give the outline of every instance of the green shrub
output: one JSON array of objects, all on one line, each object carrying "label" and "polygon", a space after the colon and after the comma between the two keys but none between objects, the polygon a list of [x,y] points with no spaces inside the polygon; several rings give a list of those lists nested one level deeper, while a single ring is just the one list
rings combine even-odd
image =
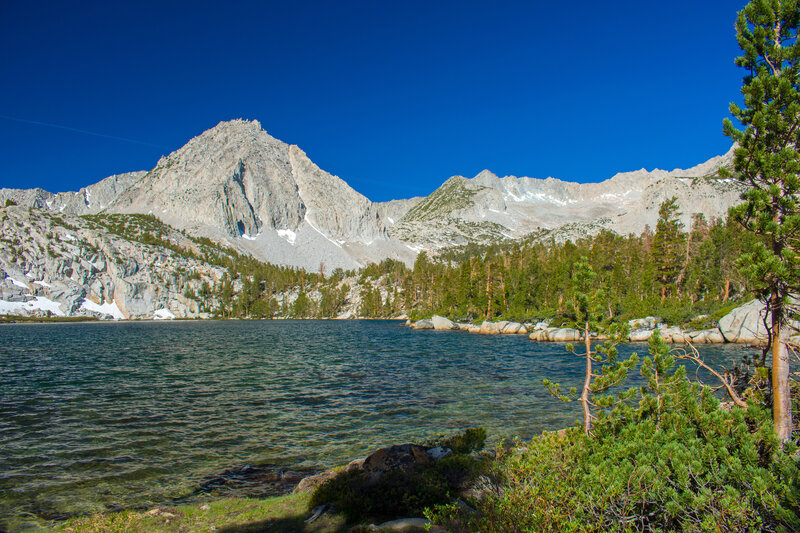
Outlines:
[{"label": "green shrub", "polygon": [[454,453],[419,469],[410,471],[397,470],[389,471],[373,482],[360,470],[343,471],[317,488],[310,499],[309,509],[327,503],[332,503],[337,512],[343,514],[348,521],[357,521],[367,518],[387,518],[403,516],[420,516],[427,507],[445,504],[454,500],[459,490],[480,474],[485,465],[484,459],[470,457],[469,453],[482,449],[486,436],[485,428],[476,428],[440,441],[439,445],[450,447]]},{"label": "green shrub", "polygon": [[485,428],[470,428],[459,434],[453,435],[448,437],[440,436],[429,444],[432,447],[439,446],[451,449],[454,454],[468,454],[482,450],[485,444],[487,433]]},{"label": "green shrub", "polygon": [[500,454],[493,474],[502,480],[503,490],[500,495],[490,495],[478,504],[478,514],[463,517],[454,506],[439,507],[427,515],[436,523],[449,524],[450,529],[487,532],[498,531],[795,531],[800,529],[800,470],[793,443],[784,450],[775,437],[768,410],[752,403],[746,408],[723,409],[711,390],[688,381],[683,366],[677,368],[668,347],[657,336],[651,344],[652,358],[646,358],[641,366],[647,382],[636,405],[623,404],[597,423],[593,437],[572,428],[565,435],[547,434]]}]

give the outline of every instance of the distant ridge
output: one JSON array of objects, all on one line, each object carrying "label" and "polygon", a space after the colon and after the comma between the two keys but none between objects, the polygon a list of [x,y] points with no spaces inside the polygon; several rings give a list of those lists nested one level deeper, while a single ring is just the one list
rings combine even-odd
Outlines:
[{"label": "distant ridge", "polygon": [[427,197],[374,203],[351,188],[345,181],[318,168],[298,146],[287,144],[269,135],[257,121],[235,120],[220,123],[160,160],[152,170],[112,176],[76,192],[52,193],[38,189],[0,189],[0,202],[10,199],[20,205],[75,215],[103,213],[148,213],[179,229],[226,244],[269,263],[313,269],[355,268],[390,257],[410,263],[418,252],[473,242],[486,243],[519,238],[544,230],[561,238],[572,238],[606,229],[623,234],[639,233],[656,222],[658,206],[665,199],[676,195],[686,226],[695,212],[710,218],[724,216],[729,207],[739,202],[740,183],[715,178],[718,168],[731,165],[732,151],[687,169],[622,172],[600,183],[574,183],[551,178],[499,177],[486,169],[471,179],[454,175]]}]

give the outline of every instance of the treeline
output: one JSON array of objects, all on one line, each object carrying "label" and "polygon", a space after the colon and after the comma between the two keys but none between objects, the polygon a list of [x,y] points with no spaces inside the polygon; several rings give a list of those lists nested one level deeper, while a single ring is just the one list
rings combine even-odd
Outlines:
[{"label": "treeline", "polygon": [[756,236],[727,220],[706,220],[702,214],[695,215],[688,229],[681,224],[675,198],[662,203],[656,227],[638,236],[623,236],[607,231],[572,242],[530,240],[486,246],[472,245],[448,250],[433,258],[422,251],[411,268],[391,258],[356,271],[334,270],[329,276],[321,264],[318,272],[268,265],[228,250],[224,263],[228,273],[215,287],[205,286],[196,297],[210,303],[207,309],[222,317],[336,317],[357,297],[359,317],[389,317],[407,314],[413,318],[441,314],[456,320],[471,321],[502,318],[524,320],[551,318],[568,322],[574,302],[573,264],[583,255],[597,274],[597,283],[608,295],[607,318],[623,320],[657,313],[670,323],[682,324],[699,315],[722,312],[747,294],[747,286],[736,264],[738,256],[754,247]]},{"label": "treeline", "polygon": [[662,204],[655,232],[647,228],[641,236],[621,236],[608,231],[573,242],[524,242],[478,250],[469,248],[451,251],[434,261],[424,254],[420,254],[411,272],[401,282],[406,298],[406,308],[412,316],[421,316],[436,313],[467,320],[506,318],[517,320],[569,316],[575,297],[573,266],[581,256],[586,256],[597,275],[596,283],[606,291],[608,301],[607,318],[631,318],[657,313],[672,323],[684,323],[696,315],[710,313],[747,294],[747,287],[736,263],[737,258],[754,245],[756,238],[735,223],[722,220],[707,221],[702,214],[696,214],[688,230],[679,222],[676,201],[672,199]]}]

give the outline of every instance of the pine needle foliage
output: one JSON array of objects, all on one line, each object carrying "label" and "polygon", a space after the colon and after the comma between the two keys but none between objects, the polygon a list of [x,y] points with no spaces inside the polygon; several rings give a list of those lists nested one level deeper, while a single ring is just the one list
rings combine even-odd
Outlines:
[{"label": "pine needle foliage", "polygon": [[792,417],[789,374],[789,355],[786,348],[787,300],[790,293],[800,290],[800,139],[800,43],[798,39],[800,16],[797,0],[751,0],[738,15],[736,25],[737,39],[743,53],[735,63],[746,70],[741,91],[744,97],[744,105],[730,104],[730,112],[745,128],[739,131],[728,118],[723,123],[724,133],[739,144],[734,153],[734,168],[738,175],[750,188],[742,196],[744,203],[732,209],[730,215],[747,230],[766,239],[751,252],[742,255],[739,264],[771,313],[770,340],[772,356],[773,417],[776,431],[784,442],[791,438]]},{"label": "pine needle foliage", "polygon": [[[579,397],[576,388],[571,388],[568,393],[562,393],[560,384],[544,379],[543,384],[554,397],[566,402],[577,400],[581,402],[583,414],[583,429],[585,434],[590,435],[595,420],[614,407],[617,401],[627,399],[633,392],[623,394],[619,398],[613,395],[600,395],[622,384],[627,377],[629,370],[637,364],[638,356],[634,353],[625,361],[618,360],[617,345],[625,341],[628,330],[619,324],[605,325],[603,320],[607,303],[604,290],[595,283],[597,277],[586,256],[582,256],[573,266],[573,279],[576,291],[575,298],[577,304],[574,309],[576,325],[583,330],[584,352],[580,354],[570,342],[565,348],[585,361],[584,383]],[[592,335],[598,332],[608,338],[605,343],[592,346]],[[597,374],[595,363],[601,366],[601,371]]]},{"label": "pine needle foliage", "polygon": [[675,367],[675,358],[665,342],[656,335],[650,342],[650,355],[641,367],[647,382],[638,392],[638,402],[619,402],[613,415],[597,421],[591,437],[574,427],[565,434],[548,433],[500,452],[494,475],[502,488],[473,503],[478,512],[467,516],[453,507],[436,509],[428,514],[436,523],[448,525],[450,530],[492,532],[525,531],[797,531],[800,527],[800,472],[792,443],[784,449],[774,432],[768,411],[752,402],[746,407],[723,408],[711,389],[688,380],[683,366]]}]

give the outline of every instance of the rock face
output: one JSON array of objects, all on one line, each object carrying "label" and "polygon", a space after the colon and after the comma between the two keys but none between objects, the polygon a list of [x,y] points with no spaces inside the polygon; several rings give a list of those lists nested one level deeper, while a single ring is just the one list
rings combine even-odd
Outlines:
[{"label": "rock face", "polygon": [[654,227],[660,202],[676,195],[686,225],[694,212],[704,212],[708,218],[726,213],[728,207],[738,202],[740,186],[735,182],[713,178],[717,168],[730,164],[731,152],[688,170],[627,172],[600,183],[574,183],[553,179],[499,177],[486,170],[471,179],[455,175],[427,197],[373,203],[338,178],[318,168],[299,147],[274,139],[255,121],[235,120],[221,123],[189,141],[186,145],[160,160],[151,171],[114,175],[78,191],[54,194],[40,189],[0,189],[0,206],[9,198],[20,205],[75,215],[103,213],[128,213],[151,214],[175,227],[211,239],[270,263],[314,269],[350,269],[391,257],[410,264],[418,251],[472,242],[493,242],[535,234],[559,240],[607,229],[624,234],[641,232],[647,224]]},{"label": "rock face", "polygon": [[399,222],[390,227],[390,233],[401,240],[425,247],[436,248],[471,242],[494,242],[539,232],[559,240],[607,229],[623,234],[642,232],[645,226],[655,227],[660,203],[673,196],[677,197],[684,224],[689,227],[692,215],[701,211],[708,217],[725,216],[729,207],[739,202],[741,187],[736,181],[716,179],[717,168],[731,165],[732,151],[690,169],[668,171],[658,170],[621,173],[603,182],[578,184],[550,178],[542,179],[508,176],[501,178],[486,169],[471,179],[460,176],[452,177],[430,195],[413,205]]},{"label": "rock face", "polygon": [[13,200],[17,205],[55,211],[67,215],[97,214],[106,207],[119,195],[145,176],[148,172],[140,171],[110,176],[96,183],[83,188],[76,192],[63,192],[55,194],[41,189],[0,189],[0,205],[4,205],[6,200]]},{"label": "rock face", "polygon": [[284,143],[268,135],[256,121],[235,120],[222,123],[189,141],[185,146],[165,157],[150,171],[113,176],[75,193],[52,194],[41,190],[0,189],[0,202],[10,199],[21,205],[54,210],[67,214],[122,213],[152,214],[174,227],[224,243],[273,264],[296,266],[317,271],[322,265],[329,271],[337,268],[352,269],[390,257],[408,262],[412,262],[417,252],[388,236],[386,218],[393,214],[399,218],[413,200],[379,207],[347,185],[343,180],[320,169],[296,146]]},{"label": "rock face", "polygon": [[58,316],[95,316],[113,319],[195,317],[202,313],[198,302],[186,296],[187,290],[198,292],[204,282],[212,286],[223,276],[223,269],[175,251],[179,249],[199,251],[196,244],[174,229],[163,237],[174,245],[174,249],[147,245],[122,238],[99,225],[78,217],[56,216],[47,212],[19,207],[0,208],[0,233],[7,244],[0,249],[0,314],[50,314]]},{"label": "rock face", "polygon": [[408,260],[414,256],[412,251],[389,238],[383,217],[376,206],[341,180],[317,167],[299,147],[281,142],[265,132],[258,122],[236,120],[222,123],[190,141],[183,147],[160,161],[157,166],[116,198],[106,211],[125,213],[152,213],[173,226],[235,244],[263,260],[278,264],[288,264],[317,270],[322,261],[329,268],[356,268],[370,261],[391,257]]},{"label": "rock face", "polygon": [[726,342],[737,343],[758,343],[767,340],[767,331],[764,325],[765,319],[769,325],[771,318],[771,314],[766,311],[763,303],[755,299],[746,304],[733,310],[719,321],[719,329]]}]

